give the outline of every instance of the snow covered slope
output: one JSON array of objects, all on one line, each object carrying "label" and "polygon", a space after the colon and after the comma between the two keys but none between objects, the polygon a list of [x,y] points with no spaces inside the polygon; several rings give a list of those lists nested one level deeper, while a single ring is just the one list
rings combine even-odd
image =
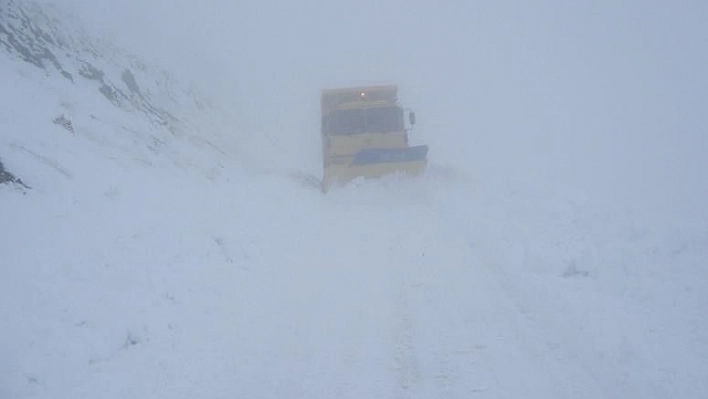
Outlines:
[{"label": "snow covered slope", "polygon": [[[215,149],[214,140],[227,131],[223,128],[226,114],[194,88],[178,84],[166,71],[150,68],[138,59],[106,42],[89,37],[72,17],[52,7],[40,7],[31,2],[20,2],[9,0],[0,5],[0,46],[3,51],[3,76],[7,76],[5,94],[2,100],[8,104],[4,109],[3,121],[8,127],[4,139],[15,138],[9,144],[16,150],[35,152],[33,146],[38,144],[23,129],[47,130],[41,127],[53,122],[52,130],[62,128],[75,137],[84,138],[116,156],[116,150],[139,162],[150,163],[156,155],[177,164],[188,164],[191,145],[180,149],[181,144],[190,143]],[[32,106],[22,108],[25,103]],[[219,153],[213,159],[218,161]]]},{"label": "snow covered slope", "polygon": [[[420,179],[388,178],[373,182],[358,182],[325,195],[281,173],[253,174],[231,119],[163,75],[85,37],[54,23],[47,9],[32,9],[10,0],[0,8],[0,69],[4,94],[0,108],[0,161],[29,187],[0,183],[0,398],[234,398],[569,398],[696,398],[708,396],[708,323],[705,319],[708,247],[708,224],[700,220],[689,223],[642,214],[625,204],[600,204],[585,197],[474,178],[467,171],[434,164]],[[81,75],[88,62],[103,74]]]}]

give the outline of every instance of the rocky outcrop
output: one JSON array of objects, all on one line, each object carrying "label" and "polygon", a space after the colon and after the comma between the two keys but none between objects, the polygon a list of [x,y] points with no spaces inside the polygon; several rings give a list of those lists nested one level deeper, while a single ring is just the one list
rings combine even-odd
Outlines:
[{"label": "rocky outcrop", "polygon": [[196,109],[204,102],[195,98],[192,90],[180,90],[166,72],[150,70],[134,56],[129,55],[110,44],[91,38],[80,29],[81,24],[74,21],[71,16],[63,15],[59,10],[46,6],[39,6],[28,0],[0,0],[0,51],[52,74],[57,74],[75,84],[95,86],[96,93],[115,106],[130,112],[141,112],[152,122],[165,128],[173,134],[178,134],[186,129],[188,122],[180,113],[180,109]]},{"label": "rocky outcrop", "polygon": [[19,178],[18,178],[8,171],[5,168],[1,160],[0,161],[0,184],[5,184],[9,183],[17,185],[26,188],[30,188]]}]

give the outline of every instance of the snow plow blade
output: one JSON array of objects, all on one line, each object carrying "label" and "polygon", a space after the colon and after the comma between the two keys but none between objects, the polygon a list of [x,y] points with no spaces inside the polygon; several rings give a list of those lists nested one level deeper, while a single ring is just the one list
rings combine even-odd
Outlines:
[{"label": "snow plow blade", "polygon": [[426,168],[428,147],[423,145],[409,148],[383,149],[365,149],[356,154],[351,164],[331,165],[325,169],[325,175],[323,181],[323,191],[328,191],[335,184],[344,184],[358,178],[373,179],[393,174],[401,174],[413,176],[422,174]]},{"label": "snow plow blade", "polygon": [[427,144],[418,146],[405,148],[377,148],[363,149],[357,153],[354,159],[354,165],[392,164],[403,163],[413,163],[425,161],[428,150]]}]

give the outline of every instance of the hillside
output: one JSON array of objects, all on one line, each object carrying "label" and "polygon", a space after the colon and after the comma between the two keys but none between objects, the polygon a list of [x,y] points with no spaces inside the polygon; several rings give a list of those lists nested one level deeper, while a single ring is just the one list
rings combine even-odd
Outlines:
[{"label": "hillside", "polygon": [[4,94],[0,105],[0,203],[0,332],[0,398],[231,398],[494,398],[705,397],[708,393],[703,371],[708,367],[707,306],[708,223],[645,213],[625,203],[606,202],[568,190],[547,191],[546,186],[488,179],[434,157],[426,174],[413,180],[394,176],[376,181],[358,181],[325,195],[290,176],[295,165],[268,167],[280,147],[267,144],[276,135],[259,138],[240,131],[233,115],[165,73],[82,31],[58,10],[7,0],[0,7],[0,69]]}]

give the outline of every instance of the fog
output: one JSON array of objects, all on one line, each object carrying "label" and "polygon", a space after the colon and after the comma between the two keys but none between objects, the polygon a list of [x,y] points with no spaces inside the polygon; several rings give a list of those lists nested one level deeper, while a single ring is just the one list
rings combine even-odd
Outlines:
[{"label": "fog", "polygon": [[594,1],[488,2],[452,1],[441,3],[396,0],[387,2],[267,1],[259,2],[142,0],[138,1],[64,0],[59,5],[124,47],[213,93],[239,116],[240,128],[273,137],[293,168],[315,168],[319,162],[319,91],[325,88],[356,84],[399,83],[402,102],[417,112],[419,122],[411,140],[431,145],[430,163],[463,170],[477,178],[523,185],[574,196],[633,203],[661,214],[691,218],[708,216],[704,205],[708,200],[708,185],[703,175],[708,165],[704,154],[708,146],[708,81],[705,70],[708,60],[708,5],[703,1]]},{"label": "fog", "polygon": [[[4,95],[0,97],[0,155],[4,168],[26,184],[0,184],[0,219],[6,233],[0,237],[0,323],[7,345],[0,345],[0,397],[124,397],[400,397],[666,398],[707,397],[708,309],[708,219],[706,82],[708,5],[703,3],[615,2],[424,2],[268,2],[132,0],[41,0],[73,13],[89,36],[103,36],[147,61],[148,69],[99,42],[93,55],[67,45],[40,14],[34,31],[30,9],[23,19],[18,0],[2,10],[0,73]],[[320,91],[327,87],[398,83],[402,104],[418,113],[410,144],[429,144],[429,166],[424,176],[360,181],[321,193]],[[210,93],[231,115],[205,107],[183,81]],[[167,69],[182,82],[168,82],[154,67]],[[60,61],[42,70],[43,55]]]}]

